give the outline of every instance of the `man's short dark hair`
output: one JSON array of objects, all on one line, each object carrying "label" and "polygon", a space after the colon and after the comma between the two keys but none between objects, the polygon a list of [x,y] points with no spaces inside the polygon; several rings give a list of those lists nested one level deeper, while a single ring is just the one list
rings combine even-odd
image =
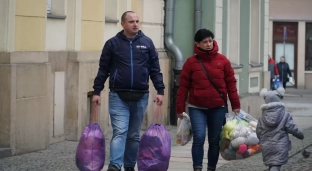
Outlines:
[{"label": "man's short dark hair", "polygon": [[126,15],[129,13],[136,13],[133,11],[127,11],[123,13],[121,17],[121,22],[124,22],[126,19]]},{"label": "man's short dark hair", "polygon": [[209,30],[205,29],[201,29],[197,31],[194,37],[194,41],[196,42],[200,42],[204,39],[210,37],[213,39],[214,39],[214,34]]}]

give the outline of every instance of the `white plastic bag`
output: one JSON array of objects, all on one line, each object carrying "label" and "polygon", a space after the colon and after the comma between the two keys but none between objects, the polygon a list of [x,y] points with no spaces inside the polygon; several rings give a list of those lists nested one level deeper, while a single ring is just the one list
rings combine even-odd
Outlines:
[{"label": "white plastic bag", "polygon": [[295,84],[294,81],[293,77],[289,77],[289,83],[293,85]]},{"label": "white plastic bag", "polygon": [[190,119],[188,115],[184,112],[183,115],[183,119],[178,118],[177,125],[178,123],[177,127],[176,142],[178,145],[182,145],[183,146],[187,144],[192,138],[192,131]]}]

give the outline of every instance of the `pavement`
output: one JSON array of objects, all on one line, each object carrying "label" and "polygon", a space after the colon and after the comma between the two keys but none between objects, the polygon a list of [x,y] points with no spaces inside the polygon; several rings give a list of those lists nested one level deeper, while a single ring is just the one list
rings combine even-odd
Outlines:
[{"label": "pavement", "polygon": [[[75,153],[78,142],[65,141],[60,143],[50,145],[48,149],[36,152],[0,159],[0,171],[74,171],[78,170],[75,165]],[[312,155],[310,158],[304,159],[300,153],[303,148],[307,146],[307,151],[312,152],[312,95],[312,90],[299,93],[287,91],[290,95],[289,96],[285,96],[283,101],[286,105],[287,109],[292,115],[296,124],[297,124],[300,129],[304,129],[305,139],[302,141],[290,136],[293,145],[288,163],[282,167],[282,170],[289,171],[312,171]],[[169,171],[192,171],[191,145],[193,143],[191,142],[184,146],[175,146],[175,140],[176,126],[166,126],[172,138],[172,145]],[[262,158],[261,153],[243,160],[227,161],[220,157],[219,159],[217,171],[262,171],[267,169],[262,162]],[[208,144],[206,140],[205,148],[204,163],[204,170],[206,170]],[[106,144],[109,144],[109,137],[107,137]],[[107,166],[102,170],[106,171]],[[109,162],[106,159],[106,164]]]}]

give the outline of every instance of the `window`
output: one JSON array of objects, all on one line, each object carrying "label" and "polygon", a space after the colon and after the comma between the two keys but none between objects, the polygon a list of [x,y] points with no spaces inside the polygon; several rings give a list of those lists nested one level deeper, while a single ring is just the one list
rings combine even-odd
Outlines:
[{"label": "window", "polygon": [[53,0],[48,0],[46,1],[47,5],[47,14],[51,14],[51,11],[52,7],[51,9],[52,2],[51,1]]},{"label": "window", "polygon": [[308,71],[312,71],[312,23],[306,23],[306,45],[305,62],[305,70]]}]

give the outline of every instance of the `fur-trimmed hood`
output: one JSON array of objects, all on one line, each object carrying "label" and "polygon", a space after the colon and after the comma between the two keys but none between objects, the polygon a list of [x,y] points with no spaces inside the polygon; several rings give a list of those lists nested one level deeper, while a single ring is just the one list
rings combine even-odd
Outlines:
[{"label": "fur-trimmed hood", "polygon": [[263,104],[261,107],[262,112],[262,116],[264,123],[268,125],[269,126],[277,126],[280,122],[284,116],[285,114],[285,104],[281,102],[271,102],[273,103]]}]

